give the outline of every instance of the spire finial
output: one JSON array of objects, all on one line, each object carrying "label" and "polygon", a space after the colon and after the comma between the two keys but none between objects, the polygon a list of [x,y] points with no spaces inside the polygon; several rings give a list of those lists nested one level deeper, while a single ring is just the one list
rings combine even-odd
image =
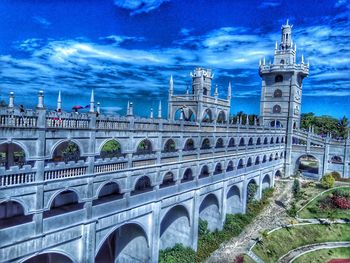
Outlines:
[{"label": "spire finial", "polygon": [[173,77],[171,74],[169,82],[169,95],[172,95],[173,93]]},{"label": "spire finial", "polygon": [[302,53],[301,62],[303,65],[304,63],[304,55]]},{"label": "spire finial", "polygon": [[218,95],[218,85],[216,84],[215,86],[214,97],[216,97],[217,99]]},{"label": "spire finial", "polygon": [[289,19],[287,19],[286,24],[288,27],[289,23]]},{"label": "spire finial", "polygon": [[153,119],[154,118],[153,113],[153,108],[151,106],[150,113],[150,118]]},{"label": "spire finial", "polygon": [[57,111],[61,111],[61,93],[60,89],[58,93],[57,104],[57,110],[56,108]]},{"label": "spire finial", "polygon": [[43,102],[44,98],[44,93],[41,89],[38,94],[38,101],[37,108],[44,108],[44,100]]},{"label": "spire finial", "polygon": [[275,50],[279,49],[278,48],[278,44],[276,40],[275,46]]},{"label": "spire finial", "polygon": [[265,65],[265,56],[263,59],[263,65]]},{"label": "spire finial", "polygon": [[161,119],[162,117],[162,105],[161,100],[159,100],[158,111],[158,118]]},{"label": "spire finial", "polygon": [[231,99],[232,93],[231,83],[229,80],[228,87],[228,94],[227,98],[230,102]]},{"label": "spire finial", "polygon": [[100,114],[100,102],[97,102],[96,112],[99,114]]},{"label": "spire finial", "polygon": [[13,108],[14,106],[14,92],[11,91],[9,97],[9,102],[8,106],[9,108]]},{"label": "spire finial", "polygon": [[92,88],[91,92],[90,105],[90,110],[89,110],[92,114],[94,111],[94,91]]}]

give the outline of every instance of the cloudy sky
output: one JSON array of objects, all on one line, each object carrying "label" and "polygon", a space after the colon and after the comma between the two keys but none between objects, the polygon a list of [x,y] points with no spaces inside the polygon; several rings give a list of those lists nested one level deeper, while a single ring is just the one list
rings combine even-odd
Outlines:
[{"label": "cloudy sky", "polygon": [[304,54],[305,60],[310,60],[310,76],[304,80],[302,111],[333,115],[337,117],[350,114],[350,2],[346,0],[333,1],[319,0],[290,1],[270,0],[263,1],[203,0],[78,0],[0,0],[0,99],[7,99],[8,92],[15,91],[17,103],[34,107],[38,90],[45,90],[45,104],[54,109],[58,90],[62,91],[63,107],[69,109],[76,104],[84,106],[89,103],[89,93],[94,89],[97,100],[101,102],[103,111],[124,114],[127,101],[133,101],[138,115],[149,115],[149,107],[155,107],[161,99],[165,109],[170,74],[174,75],[175,93],[184,93],[191,80],[188,73],[196,66],[209,67],[215,71],[214,84],[218,84],[220,96],[226,97],[228,80],[232,82],[233,90],[232,112],[243,111],[258,114],[261,82],[258,73],[258,60],[264,56],[267,62],[272,58],[275,42],[280,40],[280,27],[288,19],[293,26],[293,38],[297,45],[297,56]]}]

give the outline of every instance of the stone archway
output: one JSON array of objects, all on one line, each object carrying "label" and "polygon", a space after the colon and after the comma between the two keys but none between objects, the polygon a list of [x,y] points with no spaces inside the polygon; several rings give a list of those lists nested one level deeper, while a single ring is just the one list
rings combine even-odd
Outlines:
[{"label": "stone archway", "polygon": [[129,223],[122,226],[118,228],[109,235],[103,243],[98,252],[95,258],[96,263],[115,263],[137,262],[142,263],[150,261],[150,253],[148,245],[147,238],[146,234],[142,227],[137,224],[133,223]]},{"label": "stone archway", "polygon": [[183,205],[178,205],[171,208],[164,216],[161,221],[160,230],[160,234],[159,249],[162,250],[173,247],[178,243],[180,243],[186,247],[191,247],[191,241],[192,237],[191,233],[190,218],[187,210]]},{"label": "stone archway", "polygon": [[320,163],[318,159],[314,156],[313,155],[303,154],[305,155],[301,155],[296,161],[295,166],[296,173],[298,171],[302,175],[306,177],[317,178],[319,177],[320,170]]},{"label": "stone archway", "polygon": [[69,257],[59,253],[51,252],[53,253],[45,253],[34,256],[22,262],[23,263],[58,263],[56,262],[63,263],[73,263],[73,262]]},{"label": "stone archway", "polygon": [[199,218],[208,222],[208,230],[210,231],[214,231],[220,228],[221,224],[221,218],[218,200],[216,196],[213,194],[208,194],[203,200],[200,206],[199,211]]},{"label": "stone archway", "polygon": [[226,209],[226,213],[229,214],[233,214],[242,213],[243,211],[243,205],[242,203],[240,189],[237,187],[239,186],[233,185],[229,190],[227,194]]},{"label": "stone archway", "polygon": [[262,190],[263,190],[267,188],[271,187],[271,180],[269,174],[267,174],[263,177],[262,184]]}]

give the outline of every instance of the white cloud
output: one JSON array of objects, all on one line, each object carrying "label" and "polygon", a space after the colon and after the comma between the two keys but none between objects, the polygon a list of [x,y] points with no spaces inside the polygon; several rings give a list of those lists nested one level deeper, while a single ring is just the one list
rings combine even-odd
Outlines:
[{"label": "white cloud", "polygon": [[131,10],[131,11],[130,15],[134,15],[142,13],[147,13],[153,10],[158,8],[163,2],[167,2],[171,0],[114,0],[114,3],[119,7],[126,9]]},{"label": "white cloud", "polygon": [[50,23],[47,19],[40,16],[35,16],[32,18],[34,22],[41,25],[45,27],[49,27],[51,25],[51,21]]}]

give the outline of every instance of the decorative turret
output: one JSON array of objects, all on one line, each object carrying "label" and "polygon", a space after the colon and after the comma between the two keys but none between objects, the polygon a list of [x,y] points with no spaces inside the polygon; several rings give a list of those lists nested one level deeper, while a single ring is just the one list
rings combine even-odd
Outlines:
[{"label": "decorative turret", "polygon": [[38,101],[37,108],[44,108],[44,93],[43,91],[39,91],[38,96]]},{"label": "decorative turret", "polygon": [[284,50],[288,49],[292,47],[292,36],[291,34],[293,25],[289,25],[289,21],[288,18],[285,25],[282,25],[281,43],[280,46],[281,49]]},{"label": "decorative turret", "polygon": [[150,113],[150,118],[153,119],[154,118],[153,113],[153,108],[151,106]]},{"label": "decorative turret", "polygon": [[214,97],[217,99],[218,97],[218,85],[215,85]]},{"label": "decorative turret", "polygon": [[99,114],[100,114],[100,102],[97,102],[96,112]]},{"label": "decorative turret", "polygon": [[173,95],[173,76],[171,75],[169,82],[169,96]]},{"label": "decorative turret", "polygon": [[14,106],[14,92],[10,92],[9,98],[9,102],[8,106],[9,108],[13,108]]},{"label": "decorative turret", "polygon": [[161,119],[162,117],[162,107],[161,100],[159,101],[158,110],[158,118]]},{"label": "decorative turret", "polygon": [[230,103],[231,102],[232,94],[231,82],[229,82],[228,87],[228,92],[227,99]]},{"label": "decorative turret", "polygon": [[57,101],[57,109],[55,109],[59,112],[60,112],[62,108],[60,107],[62,106],[61,103],[61,91],[59,91]]},{"label": "decorative turret", "polygon": [[127,116],[133,116],[133,103],[128,101],[127,108]]},{"label": "decorative turret", "polygon": [[194,94],[200,97],[203,95],[208,96],[211,94],[211,87],[213,76],[211,69],[196,68],[193,72],[190,73],[190,74],[192,78],[192,86],[193,94]]},{"label": "decorative turret", "polygon": [[92,89],[91,93],[90,104],[90,110],[89,110],[92,114],[94,111],[94,92]]}]

